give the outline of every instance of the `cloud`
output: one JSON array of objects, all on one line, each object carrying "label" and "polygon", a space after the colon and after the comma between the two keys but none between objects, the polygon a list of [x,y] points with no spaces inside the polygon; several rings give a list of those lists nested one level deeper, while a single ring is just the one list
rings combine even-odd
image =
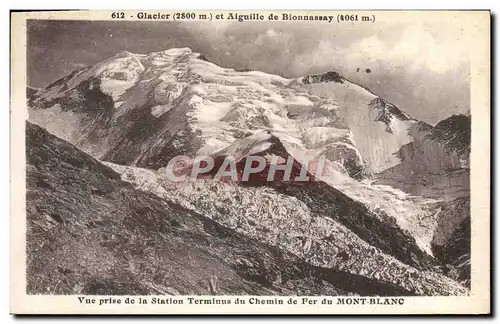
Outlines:
[{"label": "cloud", "polygon": [[410,73],[417,73],[422,70],[440,74],[451,72],[463,65],[469,64],[469,55],[467,42],[456,39],[450,35],[446,38],[437,39],[434,35],[421,26],[410,26],[401,28],[395,33],[391,34],[397,37],[384,37],[379,33],[354,39],[346,46],[342,46],[337,39],[321,39],[315,48],[308,53],[302,53],[297,56],[293,64],[296,70],[302,72],[309,69],[328,68],[340,65],[344,67],[355,67],[372,66],[377,67],[384,66],[402,67]]},{"label": "cloud", "polygon": [[437,42],[435,37],[430,33],[418,26],[412,26],[405,29],[398,41],[394,43],[385,42],[376,35],[371,36],[353,44],[344,51],[351,54],[351,59],[365,60],[372,63],[376,61],[386,61],[401,65],[405,65],[408,69],[415,70],[425,69],[437,73],[445,73],[453,69],[462,64],[468,63],[469,57],[468,48],[466,43],[458,44],[451,42]]}]

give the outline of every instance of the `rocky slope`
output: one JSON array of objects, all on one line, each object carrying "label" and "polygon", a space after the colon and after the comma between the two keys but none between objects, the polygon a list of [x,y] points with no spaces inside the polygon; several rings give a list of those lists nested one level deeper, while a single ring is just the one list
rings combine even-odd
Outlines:
[{"label": "rocky slope", "polygon": [[391,283],[385,283],[345,271],[311,265],[292,254],[241,234],[195,212],[146,192],[134,189],[132,185],[122,181],[117,173],[68,143],[54,136],[37,126],[27,122],[27,292],[31,294],[96,294],[117,295],[121,294],[206,295],[242,294],[263,295],[412,295],[416,294]]},{"label": "rocky slope", "polygon": [[[120,53],[96,65],[80,69],[43,89],[29,92],[29,120],[97,158],[104,161],[135,187],[182,206],[191,213],[199,213],[238,233],[290,253],[311,265],[362,276],[384,283],[392,282],[402,289],[419,294],[464,294],[466,289],[443,275],[467,283],[467,267],[450,264],[450,256],[462,252],[467,245],[465,220],[470,212],[464,206],[456,217],[452,210],[468,203],[469,183],[470,117],[453,116],[434,127],[414,119],[399,108],[334,72],[289,79],[256,71],[236,70],[216,66],[188,48],[182,48],[147,54]],[[317,161],[321,155],[327,157],[321,181],[293,182],[278,178],[268,182],[259,174],[244,183],[240,178],[214,182],[207,178],[174,183],[165,179],[163,169],[171,158],[178,155],[215,157],[218,164],[226,156],[235,157],[240,172],[248,155],[262,155],[269,162],[264,172],[274,163],[271,158],[294,159],[294,173],[300,169],[302,156]],[[316,176],[315,170],[308,170],[312,179]]]}]

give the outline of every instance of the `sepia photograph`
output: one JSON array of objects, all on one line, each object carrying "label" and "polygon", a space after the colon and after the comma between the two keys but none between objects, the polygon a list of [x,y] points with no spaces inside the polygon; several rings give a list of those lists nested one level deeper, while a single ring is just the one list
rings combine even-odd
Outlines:
[{"label": "sepia photograph", "polygon": [[[481,79],[472,61],[471,44],[479,44],[476,55],[483,67],[482,80],[489,81],[489,12],[262,12],[95,12],[89,11],[22,16],[24,46],[20,46],[23,70],[12,70],[18,106],[10,105],[18,114],[11,125],[21,137],[12,136],[25,160],[12,160],[23,172],[19,206],[26,214],[11,214],[20,224],[18,251],[23,253],[21,294],[34,297],[71,296],[73,304],[124,304],[122,297],[146,296],[148,305],[230,305],[245,297],[247,305],[283,305],[291,295],[301,304],[366,305],[408,305],[410,297],[478,297],[473,285],[489,287],[489,250],[474,264],[473,240],[489,245],[489,183],[471,184],[471,172],[477,180],[489,178],[489,82],[482,85],[480,103],[475,105],[474,82]],[[470,18],[481,23],[483,38],[463,20]],[[488,297],[481,289],[482,311],[488,311]],[[475,210],[470,201],[475,191],[481,198]],[[483,233],[470,231],[474,223],[480,223]]]}]

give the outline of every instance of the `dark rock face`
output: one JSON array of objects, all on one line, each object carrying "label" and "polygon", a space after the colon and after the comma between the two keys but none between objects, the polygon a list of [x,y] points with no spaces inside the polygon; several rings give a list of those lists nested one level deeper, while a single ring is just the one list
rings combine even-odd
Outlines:
[{"label": "dark rock face", "polygon": [[[27,122],[26,125],[27,129],[26,134],[26,146],[27,164],[39,168],[39,167],[50,166],[55,168],[59,165],[68,167],[77,168],[95,174],[101,175],[107,178],[114,179],[120,179],[119,175],[115,173],[112,169],[103,165],[90,156],[79,150],[69,143],[49,133],[41,127]],[[47,171],[53,171],[50,167]]]},{"label": "dark rock face", "polygon": [[210,62],[204,55],[200,54],[197,58],[203,61]]},{"label": "dark rock face", "polygon": [[445,144],[446,148],[457,151],[460,154],[469,154],[471,145],[471,116],[459,115],[454,115],[439,122],[432,130],[428,136],[428,138]]},{"label": "dark rock face", "polygon": [[411,293],[389,283],[381,283],[362,276],[311,266],[290,254],[248,238],[209,219],[145,192],[139,191],[121,180],[115,172],[70,144],[54,136],[37,126],[27,123],[27,293],[32,294],[99,294],[113,295],[132,294],[199,295],[230,294],[335,295],[352,293],[364,295],[411,295]]},{"label": "dark rock face", "polygon": [[[438,123],[435,127],[422,122],[415,123],[408,131],[413,141],[401,147],[399,151],[395,153],[402,162],[393,168],[384,172],[381,176],[383,178],[387,175],[395,179],[395,174],[406,177],[431,177],[436,174],[449,174],[455,172],[464,173],[460,171],[468,172],[469,166],[470,142],[470,118],[463,115],[455,115]],[[468,189],[468,184],[463,183]],[[464,182],[468,183],[468,179]]]},{"label": "dark rock face", "polygon": [[36,93],[37,93],[39,89],[36,89],[28,86],[26,89],[26,96],[28,104],[29,105],[31,105],[33,101],[36,97]]},{"label": "dark rock face", "polygon": [[402,169],[404,174],[412,172],[426,177],[428,173],[435,173],[452,172],[457,170],[469,168],[470,140],[470,117],[462,115],[455,115],[440,122],[434,127],[422,122],[417,123],[411,128],[409,132],[413,139],[413,141],[403,146],[396,154],[400,159],[402,163],[397,168]]},{"label": "dark rock face", "polygon": [[62,78],[55,81],[46,87],[48,91],[52,90],[57,87],[62,87],[62,90],[66,90],[68,81],[69,81],[76,76],[90,69],[92,67],[88,66],[90,67],[85,67],[78,69],[75,70],[66,76]]},{"label": "dark rock face", "polygon": [[444,202],[437,204],[438,212],[436,220],[437,224],[431,246],[436,259],[444,266],[446,274],[466,286],[470,285],[470,174],[469,165],[470,143],[470,116],[454,115],[433,126],[419,122],[409,131],[413,138],[413,142],[406,144],[397,153],[402,162],[397,166],[378,175],[379,179],[377,183],[398,187],[409,193],[434,198],[447,198]]},{"label": "dark rock face", "polygon": [[338,73],[334,71],[330,71],[323,74],[310,75],[306,76],[301,81],[305,84],[311,84],[323,82],[331,82],[344,83],[344,78]]},{"label": "dark rock face", "polygon": [[[428,269],[436,264],[435,260],[419,249],[411,235],[402,230],[395,224],[391,223],[388,217],[384,221],[369,211],[366,207],[359,203],[354,201],[337,190],[321,182],[311,182],[302,187],[296,186],[279,186],[276,191],[293,196],[303,201],[307,201],[308,207],[314,212],[320,215],[328,215],[337,220],[369,244],[382,250],[383,252],[393,256],[401,261],[418,269]],[[383,218],[384,214],[379,216]]]},{"label": "dark rock face", "polygon": [[361,180],[366,176],[366,172],[364,162],[360,157],[357,152],[354,148],[354,146],[343,145],[343,143],[334,143],[327,146],[325,151],[325,155],[327,159],[334,161],[342,161],[342,165],[350,177],[357,180]]},{"label": "dark rock face", "polygon": [[150,104],[146,104],[144,108],[131,111],[121,118],[122,123],[128,126],[127,131],[123,132],[115,143],[101,158],[103,160],[126,165],[135,165],[146,168],[155,169],[165,167],[172,158],[179,155],[184,155],[193,156],[196,151],[203,145],[203,141],[200,140],[199,131],[193,130],[189,127],[185,113],[188,108],[180,102],[176,107],[159,118],[152,116],[149,111]]},{"label": "dark rock face", "polygon": [[379,111],[379,114],[376,120],[385,123],[387,126],[387,131],[391,133],[393,132],[391,126],[391,122],[393,118],[397,119],[401,121],[411,120],[411,117],[409,116],[394,105],[380,98],[375,98],[370,102],[369,106],[371,109],[375,109]]}]

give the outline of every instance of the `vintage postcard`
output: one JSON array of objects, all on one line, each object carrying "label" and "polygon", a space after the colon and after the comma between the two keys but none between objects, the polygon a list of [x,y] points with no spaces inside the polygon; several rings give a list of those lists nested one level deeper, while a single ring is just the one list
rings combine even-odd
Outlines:
[{"label": "vintage postcard", "polygon": [[490,11],[133,11],[109,11],[77,11],[11,12],[11,313],[18,314],[490,314]]}]

